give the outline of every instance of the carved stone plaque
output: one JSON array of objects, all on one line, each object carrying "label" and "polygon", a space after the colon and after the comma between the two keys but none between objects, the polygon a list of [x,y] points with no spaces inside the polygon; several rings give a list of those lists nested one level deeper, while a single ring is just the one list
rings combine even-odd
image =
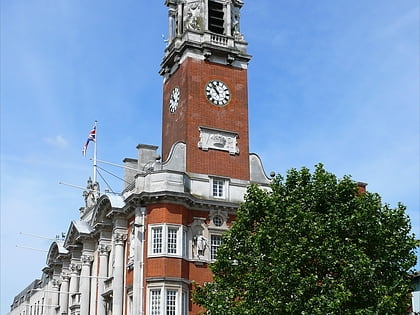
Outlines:
[{"label": "carved stone plaque", "polygon": [[239,154],[239,149],[237,145],[237,141],[238,133],[229,131],[205,127],[199,127],[200,135],[200,140],[198,143],[198,147],[204,151],[208,151],[210,149],[225,151],[229,152],[229,154],[234,155]]}]

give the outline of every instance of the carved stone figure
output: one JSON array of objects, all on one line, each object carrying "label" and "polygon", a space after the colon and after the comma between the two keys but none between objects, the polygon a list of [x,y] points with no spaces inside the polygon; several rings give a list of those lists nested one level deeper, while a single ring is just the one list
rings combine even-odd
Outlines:
[{"label": "carved stone figure", "polygon": [[240,31],[240,12],[239,8],[234,8],[232,11],[232,35],[238,40],[243,40],[243,36]]},{"label": "carved stone figure", "polygon": [[186,29],[194,30],[196,31],[200,31],[201,29],[201,20],[202,22],[201,13],[201,1],[193,0],[186,3],[185,10],[184,24]]},{"label": "carved stone figure", "polygon": [[128,262],[131,263],[135,262],[134,261],[135,249],[135,228],[133,224],[133,226],[130,234],[129,245]]},{"label": "carved stone figure", "polygon": [[239,154],[239,149],[237,145],[237,137],[238,135],[234,132],[225,131],[213,129],[212,128],[200,127],[200,138],[198,143],[198,147],[203,150],[206,151],[210,149],[214,149],[218,150],[227,151],[232,155]]},{"label": "carved stone figure", "polygon": [[208,244],[207,241],[207,239],[202,235],[198,235],[197,237],[196,235],[196,239],[197,255],[200,256],[204,256],[204,254]]},{"label": "carved stone figure", "polygon": [[92,183],[92,181],[90,177],[88,178],[86,190],[83,192],[83,196],[85,200],[86,206],[86,208],[90,208],[94,206],[100,195],[99,187],[99,183],[98,182]]}]

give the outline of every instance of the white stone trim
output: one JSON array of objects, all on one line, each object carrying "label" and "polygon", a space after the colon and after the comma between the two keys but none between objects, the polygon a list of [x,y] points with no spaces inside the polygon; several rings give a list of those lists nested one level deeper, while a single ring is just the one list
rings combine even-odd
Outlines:
[{"label": "white stone trim", "polygon": [[[185,242],[187,242],[186,237],[186,233],[184,232],[186,229],[183,225],[175,224],[171,224],[166,223],[162,224],[148,224],[148,257],[168,257],[187,258],[188,253],[189,252],[185,250],[186,246]],[[157,228],[162,228],[162,249],[160,253],[153,253],[153,230]],[[169,253],[168,246],[168,232],[171,227],[177,229],[176,240],[176,253]]]},{"label": "white stone trim", "polygon": [[200,126],[199,129],[200,133],[198,145],[199,148],[204,151],[209,151],[207,150],[212,149],[229,152],[230,155],[235,155],[239,154],[239,148],[237,144],[238,133],[230,131],[223,130]]},{"label": "white stone trim", "polygon": [[[170,290],[176,291],[175,314],[185,315],[189,313],[189,291],[187,286],[181,283],[166,282],[165,281],[161,282],[157,282],[149,283],[147,287],[146,300],[146,315],[152,315],[151,308],[151,291],[160,291],[160,315],[166,315],[167,297],[167,291]],[[183,303],[183,299],[186,299],[187,303]],[[183,305],[187,309],[183,309]]]}]

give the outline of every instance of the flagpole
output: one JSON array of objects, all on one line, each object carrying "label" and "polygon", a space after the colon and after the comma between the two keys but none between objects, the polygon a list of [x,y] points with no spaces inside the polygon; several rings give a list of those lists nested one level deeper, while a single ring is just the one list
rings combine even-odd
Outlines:
[{"label": "flagpole", "polygon": [[97,179],[97,138],[98,140],[97,135],[98,134],[97,127],[97,122],[96,119],[94,123],[95,131],[95,135],[94,148],[93,165],[93,183],[96,183]]}]

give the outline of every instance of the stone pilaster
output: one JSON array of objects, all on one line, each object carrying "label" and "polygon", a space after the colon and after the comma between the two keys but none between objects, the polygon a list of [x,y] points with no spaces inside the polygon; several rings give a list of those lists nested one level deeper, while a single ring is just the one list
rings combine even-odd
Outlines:
[{"label": "stone pilaster", "polygon": [[99,261],[98,284],[98,302],[97,315],[106,315],[106,303],[102,296],[104,292],[104,282],[108,275],[108,258],[111,247],[110,245],[106,244],[99,244],[98,248],[99,256]]},{"label": "stone pilaster", "polygon": [[79,279],[81,267],[81,264],[77,263],[71,263],[69,267],[70,271],[70,283],[69,288],[70,298],[71,302],[69,306],[73,306],[73,296],[79,293],[79,283],[80,279]]},{"label": "stone pilaster", "polygon": [[126,231],[122,231],[118,230],[113,235],[115,247],[115,256],[113,278],[113,314],[123,314],[123,309],[124,287],[124,247],[127,236]]},{"label": "stone pilaster", "polygon": [[81,295],[80,300],[80,315],[89,315],[90,303],[90,288],[91,264],[93,260],[93,256],[89,254],[83,254],[81,258],[82,265],[81,269],[80,282],[80,291]]},{"label": "stone pilaster", "polygon": [[59,299],[59,282],[57,279],[53,279],[52,282],[51,306],[49,309],[49,314],[52,315],[56,315],[56,307],[58,307]]},{"label": "stone pilaster", "polygon": [[134,242],[134,254],[133,277],[133,314],[143,314],[143,307],[144,303],[143,299],[143,295],[144,265],[144,233],[145,235],[144,219],[146,211],[146,207],[137,207],[135,211],[135,220],[132,228],[134,229],[134,237],[132,241]]},{"label": "stone pilaster", "polygon": [[68,310],[69,304],[68,305],[69,299],[69,289],[70,275],[67,273],[63,272],[61,276],[62,280],[60,288],[60,297],[59,301],[60,311],[60,315],[68,314]]}]

